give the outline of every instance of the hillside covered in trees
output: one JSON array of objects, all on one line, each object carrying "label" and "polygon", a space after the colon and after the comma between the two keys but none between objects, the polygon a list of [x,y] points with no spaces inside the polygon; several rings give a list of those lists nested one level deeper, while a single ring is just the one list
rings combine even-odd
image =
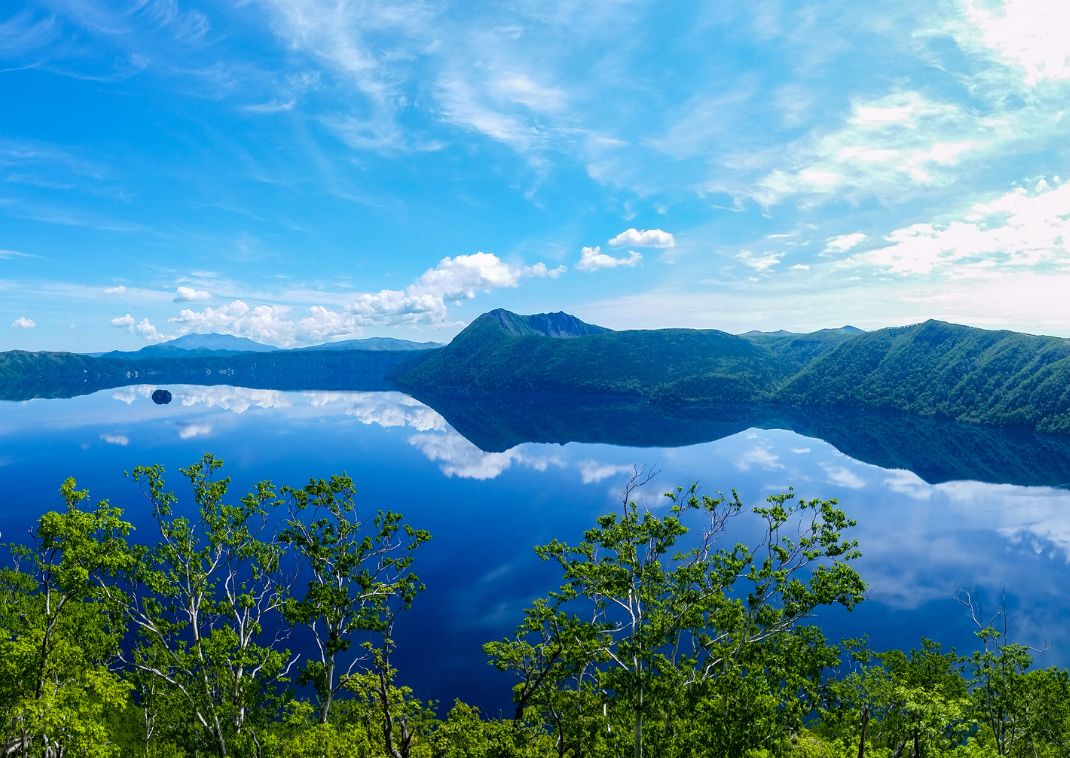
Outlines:
[{"label": "hillside covered in trees", "polygon": [[[924,640],[913,650],[870,651],[863,640],[829,641],[810,617],[822,607],[863,603],[865,583],[853,566],[861,548],[851,538],[853,523],[835,501],[802,499],[789,490],[748,509],[735,493],[713,496],[689,487],[668,492],[666,507],[647,511],[632,497],[650,478],[640,469],[628,483],[618,509],[597,519],[585,533],[535,547],[537,555],[560,569],[560,582],[522,611],[513,634],[483,646],[489,663],[514,685],[512,717],[492,718],[461,702],[431,703],[418,701],[392,662],[396,629],[425,590],[418,576],[421,546],[433,537],[394,512],[370,512],[357,502],[353,481],[342,475],[293,487],[261,482],[241,497],[231,494],[219,460],[209,455],[181,471],[192,503],[174,494],[160,466],[137,467],[129,476],[151,518],[150,533],[135,535],[121,507],[91,500],[71,479],[62,484],[60,509],[42,514],[26,541],[10,545],[0,576],[0,747],[7,756],[215,755],[220,756],[751,756],[1065,756],[1070,748],[1070,678],[1063,669],[1034,669],[1028,649],[1007,640],[1005,618],[986,619],[973,597],[963,594],[964,609],[977,623],[977,647],[964,655]],[[758,528],[750,545],[730,540],[731,526],[743,518]]]},{"label": "hillside covered in trees", "polygon": [[520,315],[499,309],[479,316],[445,347],[433,348],[428,343],[380,344],[372,340],[266,352],[146,348],[138,353],[91,355],[13,351],[0,354],[0,399],[69,396],[132,383],[227,384],[272,389],[402,389],[417,397],[449,394],[482,395],[605,396],[638,398],[663,406],[726,403],[770,403],[793,407],[878,409],[1053,433],[1070,433],[1070,340],[980,329],[934,321],[866,333],[852,327],[797,334],[784,332],[731,334],[715,330],[677,329],[612,331],[563,313]]},{"label": "hillside covered in trees", "polygon": [[986,424],[1023,427],[1045,432],[1070,433],[1070,340],[986,330],[934,321],[866,333],[849,327],[805,334],[751,333],[737,336],[714,330],[677,329],[556,333],[505,326],[525,317],[494,310],[480,317],[443,349],[425,352],[398,366],[391,375],[400,387],[415,394],[429,391],[575,393],[640,396],[662,404],[725,402],[776,403],[803,407],[844,407],[892,410]]}]

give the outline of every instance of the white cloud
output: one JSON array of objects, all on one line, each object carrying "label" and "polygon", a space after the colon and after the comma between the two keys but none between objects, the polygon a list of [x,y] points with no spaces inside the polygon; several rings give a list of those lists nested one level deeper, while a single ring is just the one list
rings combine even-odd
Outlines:
[{"label": "white cloud", "polygon": [[212,296],[209,292],[186,286],[178,286],[173,301],[177,303],[182,302],[205,301],[210,300]]},{"label": "white cloud", "polygon": [[827,239],[823,252],[829,254],[836,254],[846,252],[853,249],[867,240],[868,236],[862,232],[857,232],[831,237]]},{"label": "white cloud", "polygon": [[384,290],[353,295],[347,304],[335,310],[318,305],[309,307],[301,317],[294,316],[290,307],[278,305],[250,305],[242,300],[200,310],[184,309],[171,321],[190,331],[220,331],[281,345],[288,345],[359,336],[365,326],[393,326],[405,324],[423,324],[440,325],[447,321],[448,304],[475,297],[479,293],[495,289],[516,287],[525,278],[556,278],[566,269],[562,266],[550,269],[545,264],[515,265],[507,263],[491,253],[479,252],[444,258],[404,290]]},{"label": "white cloud", "polygon": [[118,285],[116,286],[108,287],[103,290],[104,294],[109,295],[121,295],[127,293],[127,288],[123,285]]},{"label": "white cloud", "polygon": [[824,467],[829,482],[834,485],[852,489],[859,489],[864,488],[866,484],[865,480],[852,471],[842,466],[827,466]]},{"label": "white cloud", "polygon": [[212,426],[207,424],[186,424],[179,428],[179,435],[180,439],[187,440],[210,435],[212,431]]},{"label": "white cloud", "polygon": [[779,459],[779,456],[762,446],[756,446],[738,457],[733,465],[740,471],[748,471],[755,467],[768,470],[779,469],[784,468]]},{"label": "white cloud", "polygon": [[557,456],[534,455],[525,451],[525,446],[518,446],[504,452],[485,453],[451,428],[441,433],[436,432],[413,435],[408,441],[430,460],[439,464],[440,469],[446,476],[482,480],[494,479],[514,465],[521,466],[545,472],[551,465],[560,467],[564,464]]},{"label": "white cloud", "polygon": [[36,258],[37,256],[18,251],[6,249],[0,249],[0,259],[23,258]]},{"label": "white cloud", "polygon": [[606,464],[591,460],[579,461],[577,466],[583,484],[596,484],[610,477],[630,475],[634,472],[633,466]]},{"label": "white cloud", "polygon": [[630,251],[626,257],[615,257],[601,252],[600,246],[582,247],[580,260],[575,266],[576,270],[587,271],[594,271],[611,268],[622,267],[636,267],[642,260],[642,255],[635,251]]},{"label": "white cloud", "polygon": [[764,273],[770,270],[776,266],[784,256],[784,253],[757,253],[748,250],[744,250],[736,256],[739,260],[759,273]]},{"label": "white cloud", "polygon": [[882,197],[894,197],[909,187],[945,186],[954,180],[954,168],[970,155],[992,147],[992,143],[1007,138],[1007,123],[995,117],[980,117],[953,103],[937,102],[915,91],[896,91],[875,100],[856,100],[842,126],[837,130],[807,137],[787,147],[785,165],[769,172],[758,179],[750,194],[763,205],[773,205],[790,196],[809,196],[816,201],[857,197],[872,194]]},{"label": "white cloud", "polygon": [[353,417],[365,424],[373,424],[386,428],[407,427],[422,431],[445,430],[446,422],[441,415],[426,405],[411,397],[397,392],[368,392],[366,393],[343,393],[340,399],[347,402],[348,406],[344,411],[345,415]]},{"label": "white cloud", "polygon": [[1033,87],[1047,80],[1070,80],[1070,37],[1065,33],[1070,26],[1070,8],[1064,3],[1047,0],[1013,0],[991,1],[965,0],[963,9],[966,23],[958,21],[948,26],[948,30],[960,45],[971,52],[984,54],[1017,71],[1026,86]]},{"label": "white cloud", "polygon": [[191,332],[221,332],[263,341],[277,340],[284,345],[293,341],[296,327],[294,322],[286,318],[291,308],[275,305],[265,305],[251,306],[241,300],[235,300],[216,308],[207,307],[201,311],[182,309],[179,315],[169,320]]},{"label": "white cloud", "polygon": [[334,2],[317,0],[266,0],[265,6],[272,15],[274,31],[291,48],[322,64],[332,77],[322,86],[339,85],[346,90],[344,99],[354,104],[350,111],[324,120],[325,124],[352,146],[359,149],[390,149],[408,147],[408,139],[397,122],[397,113],[407,102],[402,89],[407,77],[406,70],[412,66],[419,50],[428,50],[435,41],[429,36],[433,14],[431,6],[419,0],[401,0],[387,4]]},{"label": "white cloud", "polygon": [[960,272],[967,268],[982,271],[986,269],[1029,268],[1045,266],[1070,270],[1070,184],[1057,178],[1050,181],[1042,179],[1027,187],[1018,187],[1000,196],[972,204],[958,219],[936,223],[922,222],[897,229],[886,235],[884,246],[854,255],[846,261],[847,265],[874,267],[898,274],[927,274],[949,270],[953,267]]},{"label": "white cloud", "polygon": [[182,407],[203,406],[209,408],[220,408],[238,414],[243,414],[252,407],[264,409],[289,408],[291,403],[287,393],[275,390],[255,389],[219,385],[221,386],[186,387],[181,391],[180,400]]},{"label": "white cloud", "polygon": [[116,434],[109,434],[105,433],[100,435],[101,440],[108,444],[119,446],[129,446],[129,439],[126,435]]},{"label": "white cloud", "polygon": [[626,246],[633,247],[672,248],[676,245],[674,234],[659,229],[639,230],[635,228],[630,228],[608,240],[608,245],[616,247]]},{"label": "white cloud", "polygon": [[137,334],[147,341],[152,342],[159,342],[168,339],[168,336],[161,333],[146,317],[139,322],[129,313],[119,317],[113,318],[110,323],[114,326],[125,329],[132,334]]},{"label": "white cloud", "polygon": [[414,296],[429,295],[448,301],[473,298],[477,292],[506,287],[516,287],[521,278],[555,278],[564,272],[564,266],[549,270],[542,262],[529,266],[511,266],[492,253],[478,252],[471,254],[444,258],[433,268],[427,271],[412,285],[408,288],[407,293]]},{"label": "white cloud", "polygon": [[13,321],[11,326],[18,329],[29,330],[35,328],[37,325],[35,321],[25,316],[20,316]]}]

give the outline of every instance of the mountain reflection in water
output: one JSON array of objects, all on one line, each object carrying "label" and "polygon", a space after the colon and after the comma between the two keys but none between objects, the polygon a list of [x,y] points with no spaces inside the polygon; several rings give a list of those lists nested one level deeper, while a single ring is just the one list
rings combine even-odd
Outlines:
[{"label": "mountain reflection in water", "polygon": [[[144,502],[120,473],[142,463],[164,463],[170,484],[179,484],[177,469],[211,450],[224,460],[236,496],[260,478],[291,485],[344,470],[356,479],[362,506],[395,510],[434,536],[416,560],[427,589],[398,626],[401,678],[425,697],[466,699],[493,713],[508,711],[510,681],[488,667],[480,645],[509,633],[531,600],[553,588],[560,577],[530,549],[554,538],[576,542],[599,514],[617,508],[620,487],[635,465],[657,466],[661,473],[640,495],[644,504],[658,509],[663,491],[698,479],[706,492],[735,488],[749,505],[789,485],[804,497],[836,497],[858,525],[853,531],[863,553],[858,567],[870,585],[869,599],[852,614],[825,611],[817,620],[832,637],[870,634],[873,646],[914,646],[923,635],[969,650],[974,642],[968,620],[950,596],[967,584],[993,597],[1006,587],[1014,640],[1051,648],[1038,663],[1070,663],[1068,558],[1070,553],[1070,439],[890,414],[748,406],[665,408],[615,398],[413,397],[394,391],[286,391],[270,388],[147,384],[109,389],[77,398],[0,403],[0,533],[15,540],[43,510],[58,507],[58,484],[70,474],[94,494],[121,506],[142,535],[150,533]],[[747,542],[753,534],[742,519],[729,537]],[[172,403],[157,406],[151,396],[161,388],[172,393]]]}]

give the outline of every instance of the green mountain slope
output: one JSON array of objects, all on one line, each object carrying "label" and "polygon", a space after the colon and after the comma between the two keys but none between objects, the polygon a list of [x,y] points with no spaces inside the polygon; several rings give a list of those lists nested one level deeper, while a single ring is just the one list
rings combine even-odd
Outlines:
[{"label": "green mountain slope", "polygon": [[792,373],[797,372],[815,359],[827,353],[844,342],[866,332],[851,326],[846,326],[836,329],[824,329],[810,333],[795,333],[783,331],[773,332],[748,332],[740,336],[771,351],[777,360],[787,362]]},{"label": "green mountain slope", "polygon": [[748,401],[766,399],[792,372],[792,366],[777,359],[775,352],[749,339],[714,330],[669,329],[659,330],[612,331],[585,323],[566,314],[542,314],[523,316],[498,309],[479,317],[447,346],[401,366],[392,378],[403,388],[412,390],[449,388],[455,391],[565,392],[638,395],[663,399]]},{"label": "green mountain slope", "polygon": [[791,404],[895,409],[919,414],[992,424],[1022,426],[1050,432],[1070,432],[1070,340],[1003,331],[990,331],[930,320],[920,325],[875,331],[852,339],[809,364],[778,393],[777,399]]}]

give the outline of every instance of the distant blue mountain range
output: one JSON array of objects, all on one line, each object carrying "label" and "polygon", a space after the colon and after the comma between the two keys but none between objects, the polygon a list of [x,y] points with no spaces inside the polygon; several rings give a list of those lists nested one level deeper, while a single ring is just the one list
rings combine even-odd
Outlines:
[{"label": "distant blue mountain range", "polygon": [[[193,333],[133,351],[114,351],[94,356],[123,360],[139,360],[170,356],[187,358],[197,355],[214,355],[234,353],[261,353],[291,351],[238,336],[216,333]],[[427,342],[418,342],[386,337],[374,337],[333,342],[293,349],[299,351],[399,351],[424,350],[442,347],[441,343]]]}]

